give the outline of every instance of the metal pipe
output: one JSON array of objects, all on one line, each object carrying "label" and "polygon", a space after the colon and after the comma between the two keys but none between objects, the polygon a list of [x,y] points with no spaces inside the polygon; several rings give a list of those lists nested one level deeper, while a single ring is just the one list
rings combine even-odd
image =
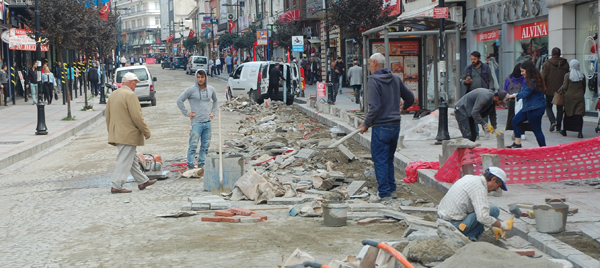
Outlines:
[{"label": "metal pipe", "polygon": [[385,50],[383,50],[387,53],[384,53],[385,57],[385,65],[384,67],[389,70],[391,69],[390,57],[389,53],[390,49],[389,36],[389,28],[386,27],[384,30],[384,46]]},{"label": "metal pipe", "polygon": [[363,52],[362,50],[363,56],[363,63],[362,67],[363,73],[363,87],[362,85],[363,93],[363,112],[367,113],[368,111],[367,98],[367,87],[368,67],[368,56],[367,52],[368,38],[367,36],[363,35]]}]

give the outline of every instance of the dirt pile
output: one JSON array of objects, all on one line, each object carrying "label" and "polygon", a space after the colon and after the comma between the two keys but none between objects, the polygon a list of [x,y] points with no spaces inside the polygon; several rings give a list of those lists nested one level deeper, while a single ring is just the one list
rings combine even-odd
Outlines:
[{"label": "dirt pile", "polygon": [[562,265],[543,258],[535,259],[519,255],[516,253],[498,247],[486,242],[475,242],[467,245],[458,250],[454,255],[435,267],[438,268],[456,268],[454,267],[468,268],[495,267],[500,268],[525,267],[548,268],[562,268]]}]

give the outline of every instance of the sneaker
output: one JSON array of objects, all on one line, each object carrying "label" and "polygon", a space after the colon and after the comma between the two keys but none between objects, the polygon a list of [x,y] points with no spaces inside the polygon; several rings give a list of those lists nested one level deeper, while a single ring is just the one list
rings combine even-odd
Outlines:
[{"label": "sneaker", "polygon": [[522,146],[523,145],[514,143],[511,145],[506,147],[509,148],[522,148]]},{"label": "sneaker", "polygon": [[557,125],[557,123],[552,123],[549,129],[551,131],[549,132],[554,132],[555,129]]},{"label": "sneaker", "polygon": [[382,203],[389,202],[393,199],[392,198],[391,196],[387,196],[387,197],[380,198],[380,199],[375,202],[377,203]]},{"label": "sneaker", "polygon": [[389,196],[393,199],[397,199],[397,194],[393,193]]}]

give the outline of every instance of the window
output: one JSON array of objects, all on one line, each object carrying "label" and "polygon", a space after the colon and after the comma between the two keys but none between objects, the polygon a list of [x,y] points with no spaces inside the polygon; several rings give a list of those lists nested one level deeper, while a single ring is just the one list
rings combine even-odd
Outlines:
[{"label": "window", "polygon": [[169,1],[169,11],[173,11],[173,1]]},{"label": "window", "polygon": [[155,17],[155,25],[158,25],[156,26],[160,25],[160,17]]},{"label": "window", "polygon": [[136,26],[136,22],[137,21],[133,20],[131,22],[131,28],[135,28]]},{"label": "window", "polygon": [[240,65],[235,71],[234,77],[235,79],[239,79],[241,77],[241,73],[243,68],[243,65]]},{"label": "window", "polygon": [[141,81],[147,81],[148,79],[148,74],[146,70],[147,69],[141,68],[137,69],[134,69],[119,71],[116,76],[117,83],[121,83],[122,79],[122,78],[126,73],[131,72],[137,75],[138,79]]},{"label": "window", "polygon": [[158,2],[154,2],[154,9],[156,10],[160,10],[160,3]]},{"label": "window", "polygon": [[140,19],[138,19],[137,22],[138,27],[141,27],[142,25],[142,20]]},{"label": "window", "polygon": [[142,5],[137,5],[137,12],[138,12],[142,11]]},{"label": "window", "polygon": [[198,64],[207,64],[207,58],[203,57],[197,57],[195,58],[193,63]]}]

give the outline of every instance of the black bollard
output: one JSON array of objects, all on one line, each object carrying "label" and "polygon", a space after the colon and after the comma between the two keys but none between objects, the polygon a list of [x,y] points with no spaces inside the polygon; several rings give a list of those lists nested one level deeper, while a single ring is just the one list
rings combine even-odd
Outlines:
[{"label": "black bollard", "polygon": [[99,104],[106,104],[105,93],[105,89],[104,85],[101,85],[100,88],[100,99]]},{"label": "black bollard", "polygon": [[448,106],[443,97],[440,97],[440,103],[438,107],[439,112],[438,131],[435,144],[437,145],[441,145],[443,140],[448,140],[450,139],[449,135],[448,126]]},{"label": "black bollard", "polygon": [[[37,112],[38,122],[36,129],[36,135],[46,135],[48,134],[46,125],[45,120],[45,111],[44,109],[45,103],[38,98],[37,108],[38,114]],[[39,94],[38,97],[40,96]]]}]

